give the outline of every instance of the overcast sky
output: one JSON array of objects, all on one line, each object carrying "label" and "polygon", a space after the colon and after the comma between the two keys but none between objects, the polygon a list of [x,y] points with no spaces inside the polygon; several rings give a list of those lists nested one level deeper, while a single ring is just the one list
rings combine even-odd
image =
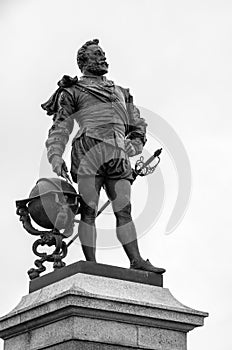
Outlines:
[{"label": "overcast sky", "polygon": [[[110,65],[108,77],[123,87],[130,87],[137,105],[158,114],[174,129],[186,149],[192,170],[192,194],[186,215],[173,233],[165,235],[165,229],[178,189],[178,175],[168,152],[164,149],[160,166],[165,183],[165,202],[156,224],[138,241],[143,256],[150,259],[155,265],[165,267],[164,283],[179,301],[191,307],[211,313],[204,326],[188,334],[188,349],[232,350],[230,333],[232,324],[231,305],[232,284],[231,277],[231,225],[232,221],[231,208],[232,189],[231,184],[232,168],[231,164],[232,132],[231,104],[232,80],[232,6],[231,1],[197,0],[192,1],[120,0],[115,1],[39,0],[0,0],[1,67],[1,159],[1,245],[0,264],[1,268],[0,315],[4,315],[14,308],[24,294],[28,294],[28,279],[26,271],[33,266],[35,258],[30,248],[35,239],[24,231],[15,213],[15,200],[27,197],[38,178],[48,173],[48,165],[44,159],[44,144],[51,121],[39,106],[56,90],[56,83],[64,74],[81,76],[75,61],[77,49],[88,39],[99,38]],[[107,249],[98,250],[98,262],[128,267],[128,261],[122,249]],[[140,180],[133,189],[133,212],[136,217],[141,214],[141,206],[145,204],[149,187],[147,180]],[[72,246],[66,262],[71,263],[84,258],[78,243]],[[151,135],[155,131],[148,128],[150,135],[146,149],[158,146]],[[100,220],[108,220],[109,212]],[[4,349],[1,341],[0,349]]]}]

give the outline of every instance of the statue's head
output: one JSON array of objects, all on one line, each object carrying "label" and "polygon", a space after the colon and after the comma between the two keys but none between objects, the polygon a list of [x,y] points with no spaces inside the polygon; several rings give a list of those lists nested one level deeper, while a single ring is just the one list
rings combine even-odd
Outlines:
[{"label": "statue's head", "polygon": [[108,71],[108,64],[106,61],[106,59],[104,51],[100,48],[98,39],[93,39],[95,40],[88,41],[78,50],[77,57],[77,63],[80,69],[83,74],[88,73],[99,76],[106,74]]}]

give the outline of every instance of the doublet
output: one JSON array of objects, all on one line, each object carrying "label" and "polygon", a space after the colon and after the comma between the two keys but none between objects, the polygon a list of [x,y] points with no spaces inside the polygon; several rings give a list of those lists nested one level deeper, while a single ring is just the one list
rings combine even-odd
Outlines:
[{"label": "doublet", "polygon": [[76,81],[72,84],[60,84],[59,88],[47,102],[42,105],[49,115],[53,115],[53,124],[49,131],[48,138],[46,142],[47,152],[49,163],[54,155],[62,156],[74,126],[74,120],[78,123],[79,129],[73,140],[73,143],[83,135],[101,141],[114,147],[125,151],[125,139],[130,139],[135,149],[137,154],[141,153],[146,140],[146,123],[144,119],[140,117],[140,112],[133,103],[133,98],[130,94],[129,90],[116,85],[111,81],[106,79],[105,77],[101,80],[83,76],[80,80]]}]

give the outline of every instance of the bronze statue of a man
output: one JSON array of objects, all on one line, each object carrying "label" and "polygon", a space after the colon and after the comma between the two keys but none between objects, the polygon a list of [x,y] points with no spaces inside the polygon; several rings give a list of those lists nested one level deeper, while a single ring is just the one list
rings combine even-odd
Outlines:
[{"label": "bronze statue of a man", "polygon": [[79,50],[77,56],[77,63],[83,75],[80,79],[64,76],[58,84],[59,88],[46,103],[42,105],[49,115],[53,115],[53,123],[46,143],[48,159],[55,173],[60,177],[67,169],[62,156],[74,125],[74,120],[79,124],[79,130],[72,143],[71,164],[71,175],[74,182],[78,183],[78,188],[83,200],[81,211],[81,221],[78,228],[79,236],[84,254],[87,261],[96,261],[96,230],[95,223],[100,191],[103,186],[111,202],[116,220],[116,229],[117,237],[121,243],[130,261],[130,268],[160,273],[164,273],[164,269],[155,267],[147,260],[142,259],[138,247],[135,227],[131,215],[131,183],[133,182],[132,169],[128,158],[141,153],[146,140],[146,123],[140,116],[139,110],[133,105],[133,99],[128,90],[116,85],[104,76],[109,71],[104,51],[99,47],[99,40],[95,39],[85,43]]}]

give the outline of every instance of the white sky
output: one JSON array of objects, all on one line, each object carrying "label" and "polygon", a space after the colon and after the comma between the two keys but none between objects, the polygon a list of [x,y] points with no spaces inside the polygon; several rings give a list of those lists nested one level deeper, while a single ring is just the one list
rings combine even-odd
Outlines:
[{"label": "white sky", "polygon": [[[15,213],[15,200],[26,197],[40,175],[40,164],[47,132],[52,122],[39,107],[56,88],[56,82],[65,74],[80,75],[75,62],[76,50],[88,39],[99,38],[110,65],[109,77],[121,86],[130,87],[137,104],[158,113],[175,129],[187,150],[192,168],[193,182],[191,202],[183,221],[171,235],[165,236],[163,232],[168,218],[167,208],[154,228],[139,241],[141,252],[156,265],[165,267],[167,271],[164,277],[165,284],[179,301],[191,307],[211,313],[204,326],[188,334],[188,349],[232,350],[231,325],[231,304],[232,285],[231,276],[231,202],[232,192],[231,179],[232,171],[230,154],[232,147],[231,133],[232,51],[232,5],[230,1],[196,0],[192,1],[120,0],[116,1],[39,0],[0,0],[1,68],[1,115],[2,119],[1,148],[1,247],[0,264],[1,268],[0,315],[8,313],[28,291],[28,279],[26,271],[32,267],[35,259],[30,247],[35,239],[24,231]],[[122,249],[98,251],[99,262],[127,267],[128,263]],[[169,178],[166,191],[167,207],[173,200],[172,188],[176,187],[175,173],[168,159],[163,164],[164,176]],[[83,259],[80,247],[76,244],[71,248],[68,263]],[[138,205],[138,201],[133,203],[135,212]]]}]

